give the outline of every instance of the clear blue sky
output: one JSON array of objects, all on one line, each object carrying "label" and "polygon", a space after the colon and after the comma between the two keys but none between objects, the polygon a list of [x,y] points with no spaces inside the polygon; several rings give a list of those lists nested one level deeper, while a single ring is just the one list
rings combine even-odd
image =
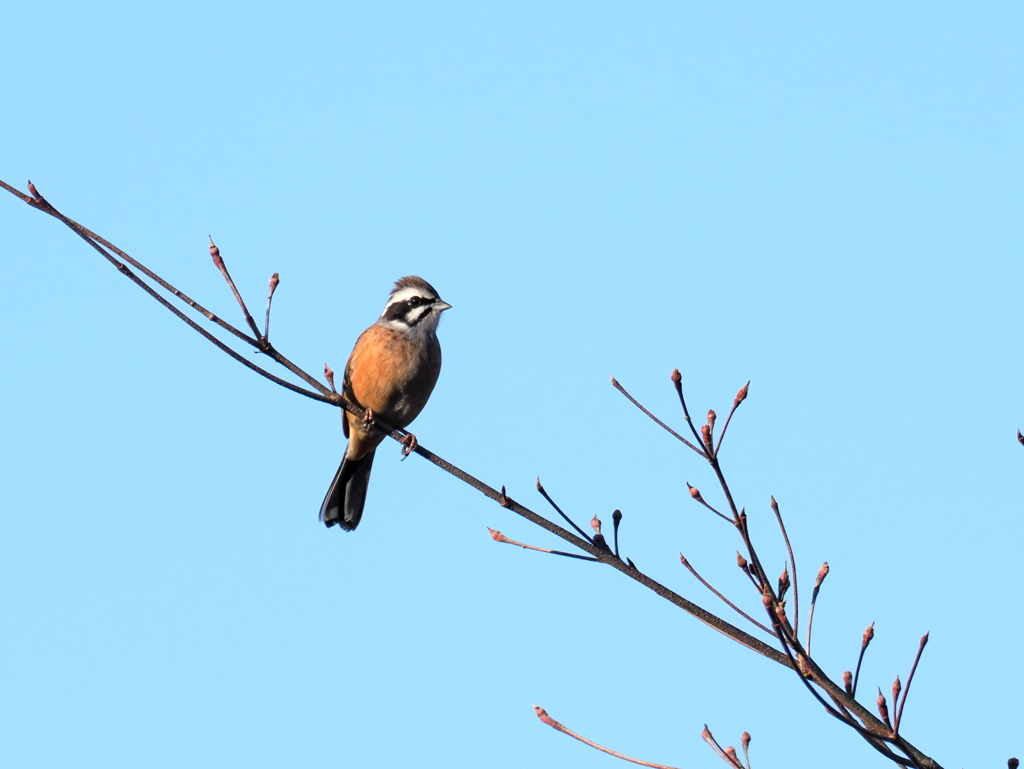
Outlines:
[{"label": "clear blue sky", "polygon": [[[23,187],[29,177],[56,206],[133,254],[229,320],[238,314],[205,249],[212,232],[240,287],[260,311],[269,275],[281,273],[272,340],[308,371],[343,367],[356,335],[376,318],[396,277],[423,274],[453,306],[439,329],[446,362],[433,399],[413,428],[424,445],[541,511],[535,477],[580,521],[624,510],[623,549],[642,569],[710,609],[717,604],[678,564],[678,551],[753,612],[759,607],[734,565],[735,534],[687,498],[687,480],[716,502],[711,473],[609,387],[612,374],[666,419],[681,425],[668,374],[680,367],[694,412],[724,411],[748,378],[752,393],[731,427],[722,460],[774,572],[785,560],[766,505],[774,493],[786,515],[805,589],[824,559],[833,567],[818,606],[815,652],[835,677],[854,664],[863,628],[877,622],[861,691],[905,677],[922,632],[932,631],[904,719],[904,734],[947,767],[1000,765],[1024,751],[1020,662],[1024,480],[1021,330],[1024,14],[1018,4],[741,5],[188,3],[13,3],[5,9],[0,51],[0,178]],[[535,701],[569,726],[630,755],[690,768],[721,765],[698,738],[704,722],[726,743],[751,732],[756,766],[888,765],[811,700],[792,674],[743,650],[609,569],[492,544],[485,526],[542,546],[557,541],[389,442],[378,455],[362,527],[351,536],[319,525],[316,512],[344,445],[337,412],[251,376],[160,309],[61,225],[2,195],[0,518],[0,743],[7,767],[611,767],[623,765],[541,726],[530,707]]]}]

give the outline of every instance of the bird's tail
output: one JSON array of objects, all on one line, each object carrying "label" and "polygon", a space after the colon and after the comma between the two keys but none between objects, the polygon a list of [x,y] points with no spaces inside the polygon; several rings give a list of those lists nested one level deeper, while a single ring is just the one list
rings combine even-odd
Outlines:
[{"label": "bird's tail", "polygon": [[343,530],[350,531],[355,529],[360,522],[365,502],[370,474],[375,451],[371,451],[359,459],[343,458],[338,470],[321,506],[319,516],[321,521],[328,527],[339,524]]}]

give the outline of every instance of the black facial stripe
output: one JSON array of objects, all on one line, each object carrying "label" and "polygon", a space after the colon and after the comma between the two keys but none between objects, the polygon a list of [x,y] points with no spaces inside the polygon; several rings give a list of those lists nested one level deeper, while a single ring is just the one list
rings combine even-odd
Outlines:
[{"label": "black facial stripe", "polygon": [[[384,319],[388,321],[400,321],[411,327],[416,325],[430,314],[430,306],[436,300],[418,296],[414,296],[407,300],[390,305],[385,312]],[[413,311],[419,308],[423,310],[417,314]]]},{"label": "black facial stripe", "polygon": [[403,319],[408,309],[403,301],[391,305],[387,308],[384,314],[384,319],[390,321],[397,321]]},{"label": "black facial stripe", "polygon": [[415,307],[410,307],[405,317],[406,322],[411,328],[432,314],[431,305],[433,303],[428,300],[427,304],[422,304]]}]

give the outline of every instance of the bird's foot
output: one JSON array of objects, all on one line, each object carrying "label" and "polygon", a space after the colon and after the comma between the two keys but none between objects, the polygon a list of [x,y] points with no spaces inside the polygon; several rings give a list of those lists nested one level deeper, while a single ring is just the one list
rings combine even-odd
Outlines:
[{"label": "bird's foot", "polygon": [[373,427],[374,423],[374,415],[371,409],[367,408],[363,416],[362,420],[364,428],[368,431]]},{"label": "bird's foot", "polygon": [[406,434],[401,441],[403,447],[401,451],[403,458],[407,457],[418,447],[418,441],[415,435],[411,433],[406,433]]}]

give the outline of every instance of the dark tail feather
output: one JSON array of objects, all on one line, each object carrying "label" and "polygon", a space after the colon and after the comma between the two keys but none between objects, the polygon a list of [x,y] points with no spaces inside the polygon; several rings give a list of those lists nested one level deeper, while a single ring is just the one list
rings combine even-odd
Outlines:
[{"label": "dark tail feather", "polygon": [[375,452],[371,451],[362,458],[357,460],[343,459],[321,506],[319,518],[328,528],[338,523],[343,530],[350,531],[355,529],[359,523],[363,512],[372,464]]}]

